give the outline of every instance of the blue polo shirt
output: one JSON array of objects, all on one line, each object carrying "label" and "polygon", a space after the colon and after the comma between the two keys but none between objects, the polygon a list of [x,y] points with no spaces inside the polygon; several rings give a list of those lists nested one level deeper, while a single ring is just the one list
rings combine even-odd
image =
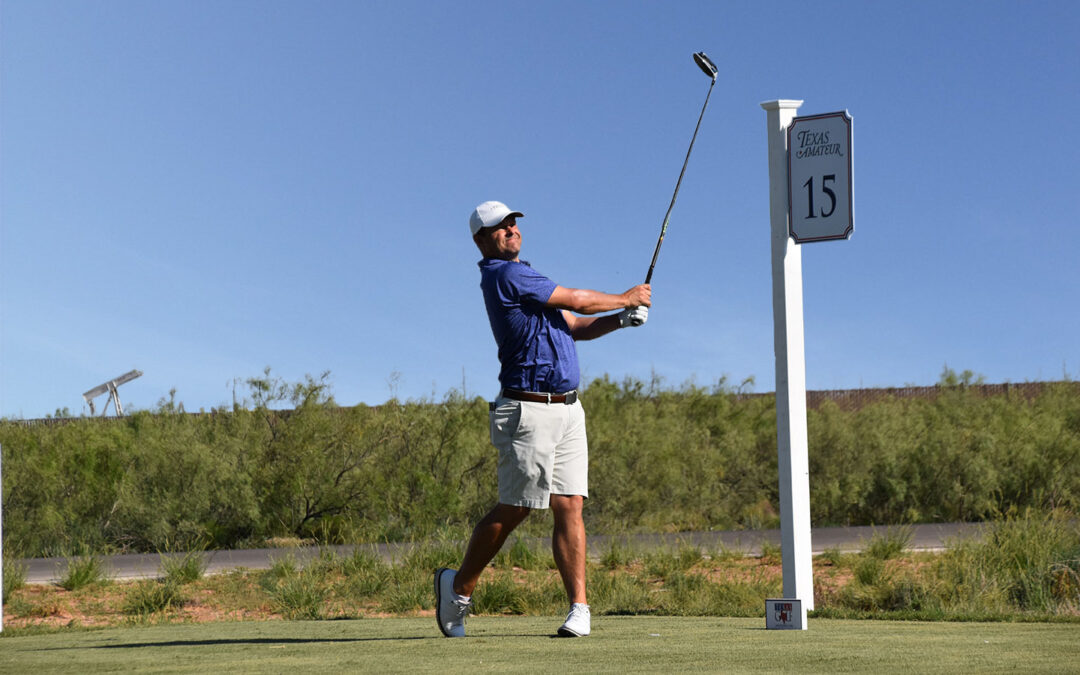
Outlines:
[{"label": "blue polo shirt", "polygon": [[580,373],[575,344],[561,310],[543,306],[558,285],[536,271],[526,261],[515,262],[486,258],[478,263],[481,273],[481,286],[490,323],[498,348],[498,355],[501,365],[499,380],[502,388],[539,392],[562,393],[576,389],[579,385]]}]

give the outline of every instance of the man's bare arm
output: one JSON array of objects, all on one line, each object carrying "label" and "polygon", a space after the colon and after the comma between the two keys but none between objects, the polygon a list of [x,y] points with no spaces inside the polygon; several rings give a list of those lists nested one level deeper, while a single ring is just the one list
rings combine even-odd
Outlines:
[{"label": "man's bare arm", "polygon": [[572,338],[576,341],[585,341],[598,338],[620,328],[619,314],[612,314],[601,316],[577,316],[563,309],[562,313],[568,324]]},{"label": "man's bare arm", "polygon": [[566,310],[585,315],[591,315],[620,309],[651,305],[651,287],[647,284],[642,284],[634,287],[621,294],[611,294],[585,289],[576,289],[557,286],[545,304],[550,307]]}]

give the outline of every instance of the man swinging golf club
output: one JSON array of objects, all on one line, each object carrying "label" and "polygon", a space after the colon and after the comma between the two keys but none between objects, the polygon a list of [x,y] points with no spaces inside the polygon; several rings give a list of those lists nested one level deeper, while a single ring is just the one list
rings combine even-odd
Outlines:
[{"label": "man swinging golf club", "polygon": [[620,328],[645,324],[651,302],[650,286],[642,283],[618,295],[559,286],[519,258],[522,239],[516,220],[525,216],[500,202],[488,201],[477,206],[470,218],[470,232],[484,259],[480,260],[481,286],[500,361],[500,395],[490,408],[490,440],[498,450],[498,503],[475,527],[459,570],[441,568],[435,572],[436,613],[440,630],[448,637],[465,637],[465,620],[471,604],[471,596],[484,568],[496,555],[509,535],[535,509],[551,509],[554,517],[553,555],[572,607],[557,634],[564,637],[588,636],[591,624],[585,589],[586,539],[582,510],[587,493],[588,458],[584,412],[576,394],[580,376],[575,341],[595,339]]}]

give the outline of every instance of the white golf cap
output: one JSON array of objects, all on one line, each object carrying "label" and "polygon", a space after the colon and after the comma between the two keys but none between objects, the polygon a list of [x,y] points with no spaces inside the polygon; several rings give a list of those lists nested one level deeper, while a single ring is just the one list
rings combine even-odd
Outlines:
[{"label": "white golf cap", "polygon": [[517,211],[513,211],[503,203],[498,201],[486,201],[477,206],[470,216],[470,230],[474,236],[481,228],[493,227],[499,224],[509,216],[525,217],[522,213]]}]

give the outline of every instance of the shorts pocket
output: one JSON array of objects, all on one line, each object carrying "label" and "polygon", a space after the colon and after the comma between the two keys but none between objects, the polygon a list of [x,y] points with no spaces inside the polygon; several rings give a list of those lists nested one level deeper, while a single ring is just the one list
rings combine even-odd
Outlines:
[{"label": "shorts pocket", "polygon": [[521,401],[507,399],[502,401],[489,412],[490,430],[491,443],[498,448],[510,442],[516,434],[521,423],[522,409]]}]

